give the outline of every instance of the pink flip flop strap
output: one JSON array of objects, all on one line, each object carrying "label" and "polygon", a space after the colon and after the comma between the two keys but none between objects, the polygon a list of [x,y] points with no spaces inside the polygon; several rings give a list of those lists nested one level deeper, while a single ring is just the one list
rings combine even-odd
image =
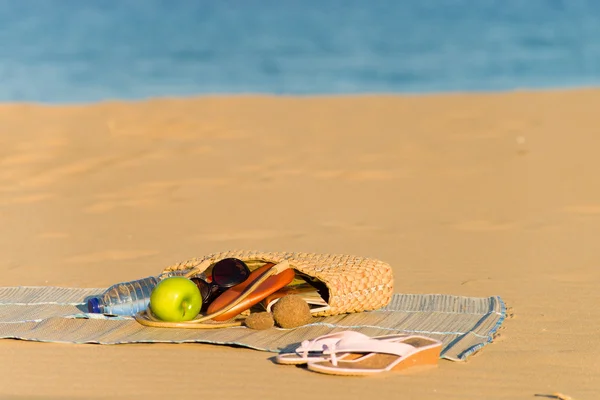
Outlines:
[{"label": "pink flip flop strap", "polygon": [[369,339],[368,340],[358,341],[340,341],[327,346],[322,353],[330,356],[330,360],[333,365],[337,367],[338,354],[353,353],[380,353],[396,355],[400,357],[405,357],[415,352],[416,347],[405,343],[384,341]]},{"label": "pink flip flop strap", "polygon": [[356,341],[360,341],[369,340],[368,336],[358,332],[352,331],[344,331],[321,336],[311,340],[302,341],[300,346],[296,349],[296,353],[300,355],[304,358],[308,358],[308,353],[312,351],[322,351],[326,348],[335,344],[341,340],[347,343],[352,343]]}]

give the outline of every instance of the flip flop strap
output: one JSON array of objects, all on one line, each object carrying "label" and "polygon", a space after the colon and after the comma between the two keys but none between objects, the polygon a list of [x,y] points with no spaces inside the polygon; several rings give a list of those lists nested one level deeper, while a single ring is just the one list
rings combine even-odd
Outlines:
[{"label": "flip flop strap", "polygon": [[378,353],[391,354],[400,357],[405,357],[414,352],[416,348],[413,346],[405,343],[389,342],[370,339],[370,340],[351,342],[347,342],[339,341],[330,345],[327,345],[323,352],[324,354],[329,355],[332,365],[337,366],[338,362],[338,354],[355,353]]},{"label": "flip flop strap", "polygon": [[368,336],[358,332],[352,331],[345,331],[334,334],[323,335],[312,340],[306,340],[302,341],[300,347],[296,348],[296,353],[300,355],[304,358],[308,358],[308,353],[311,351],[322,351],[329,345],[334,344],[341,340],[349,342],[364,340],[369,340]]}]

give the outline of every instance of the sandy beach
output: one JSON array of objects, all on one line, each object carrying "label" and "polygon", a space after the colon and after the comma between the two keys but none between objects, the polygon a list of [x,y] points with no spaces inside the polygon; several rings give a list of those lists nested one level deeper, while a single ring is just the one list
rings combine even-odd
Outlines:
[{"label": "sandy beach", "polygon": [[199,344],[79,345],[0,340],[0,399],[46,398],[67,399],[196,399],[206,397],[260,399],[286,397],[290,399],[385,398],[430,399],[528,399],[559,392],[580,400],[599,398],[600,389],[598,284],[600,280],[600,184],[599,129],[600,90],[585,90],[456,95],[326,97],[307,98],[256,96],[183,98],[70,106],[0,104],[0,286],[101,287],[158,273],[169,264],[221,250],[246,249],[354,254],[384,260],[393,266],[396,292],[502,297],[515,316],[505,321],[499,338],[463,364],[443,360],[431,371],[372,378],[333,377],[272,363],[273,353],[231,347]]}]

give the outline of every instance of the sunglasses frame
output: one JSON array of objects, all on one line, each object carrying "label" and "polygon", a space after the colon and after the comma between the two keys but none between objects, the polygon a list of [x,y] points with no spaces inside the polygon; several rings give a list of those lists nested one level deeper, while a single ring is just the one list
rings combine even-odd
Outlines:
[{"label": "sunglasses frame", "polygon": [[[240,259],[234,258],[226,258],[214,264],[212,271],[212,281],[208,282],[204,279],[197,276],[190,279],[198,286],[201,296],[203,291],[200,285],[204,285],[208,289],[206,296],[202,296],[203,307],[208,306],[216,297],[215,295],[221,294],[222,292],[247,280],[251,272],[246,263]],[[238,271],[244,271],[240,275],[241,280],[223,284],[215,281],[215,269],[218,269],[220,265],[225,265],[224,262],[234,262],[238,268]]]}]

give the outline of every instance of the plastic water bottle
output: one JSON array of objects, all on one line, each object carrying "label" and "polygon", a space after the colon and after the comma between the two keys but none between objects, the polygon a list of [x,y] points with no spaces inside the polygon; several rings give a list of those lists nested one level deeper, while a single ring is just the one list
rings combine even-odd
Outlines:
[{"label": "plastic water bottle", "polygon": [[188,271],[175,271],[164,273],[158,276],[152,276],[132,281],[120,283],[111,286],[99,296],[90,298],[87,303],[89,312],[124,316],[132,316],[141,311],[146,310],[149,304],[152,291],[159,281],[168,277],[185,275]]}]

